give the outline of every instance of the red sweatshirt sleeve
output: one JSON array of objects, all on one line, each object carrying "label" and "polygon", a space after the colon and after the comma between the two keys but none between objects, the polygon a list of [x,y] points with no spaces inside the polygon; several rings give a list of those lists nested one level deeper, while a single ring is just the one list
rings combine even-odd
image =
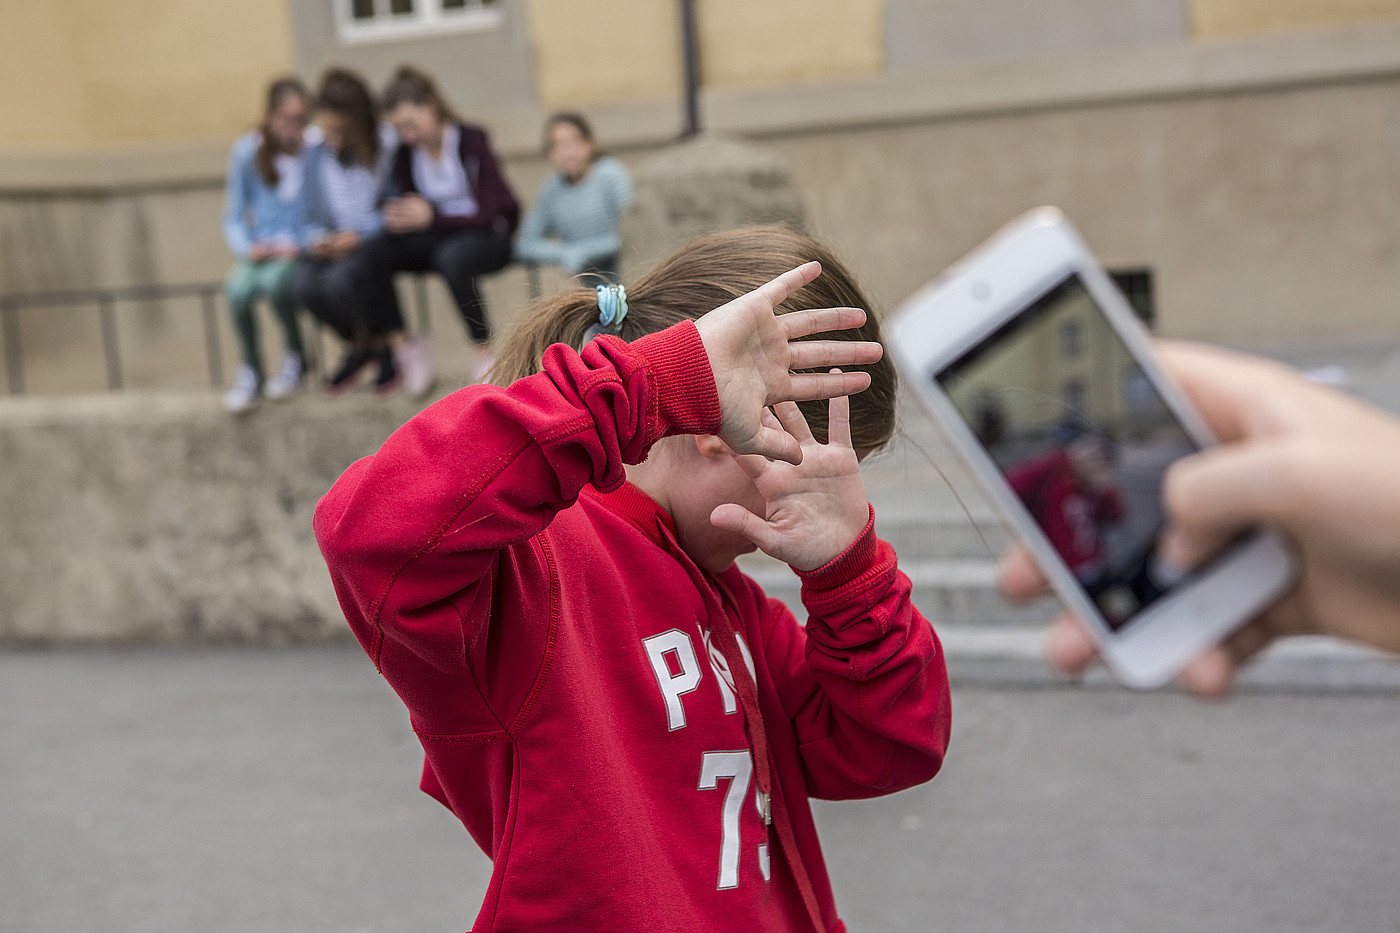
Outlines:
[{"label": "red sweatshirt sleeve", "polygon": [[[607,491],[625,480],[624,464],[641,462],[654,442],[667,434],[712,432],[719,426],[719,408],[708,360],[693,323],[685,322],[629,345],[611,336],[593,340],[581,355],[560,344],[547,350],[542,372],[506,387],[469,386],[429,407],[393,434],[378,452],[353,464],[317,505],[314,528],[346,618],[377,667],[398,686],[411,711],[417,712],[403,682],[463,671],[466,642],[477,636],[489,617],[492,571],[503,548],[529,540],[575,500],[586,483]],[[392,672],[394,663],[413,670]]]},{"label": "red sweatshirt sleeve", "polygon": [[873,515],[862,534],[844,553],[813,572],[800,572],[803,602],[810,616],[804,629],[780,601],[770,599],[765,650],[784,708],[796,731],[810,796],[828,799],[862,798],[895,792],[931,779],[941,766],[950,736],[950,695],[945,659],[933,628],[911,603],[912,582],[897,568],[893,547],[875,537]]}]

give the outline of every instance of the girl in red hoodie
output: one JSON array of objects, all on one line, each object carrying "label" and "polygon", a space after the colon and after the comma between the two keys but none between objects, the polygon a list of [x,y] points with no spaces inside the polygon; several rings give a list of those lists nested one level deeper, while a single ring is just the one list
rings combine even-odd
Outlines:
[{"label": "girl in red hoodie", "polygon": [[[502,350],[494,385],[470,386],[429,407],[343,475],[318,506],[315,529],[348,621],[375,664],[404,701],[426,754],[422,787],[454,812],[493,861],[493,875],[474,930],[841,931],[808,801],[889,794],[929,779],[940,767],[950,730],[945,662],[932,628],[914,608],[891,547],[877,538],[857,462],[893,435],[895,380],[851,278],[823,247],[790,230],[752,228],[694,241],[630,287],[566,293],[533,312]],[[788,563],[801,579],[806,625],[734,566],[736,556],[757,548]]]}]

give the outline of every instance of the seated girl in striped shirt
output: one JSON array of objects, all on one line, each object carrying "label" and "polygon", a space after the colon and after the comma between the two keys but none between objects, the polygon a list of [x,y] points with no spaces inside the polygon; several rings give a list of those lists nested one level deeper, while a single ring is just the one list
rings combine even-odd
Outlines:
[{"label": "seated girl in striped shirt", "polygon": [[293,287],[298,301],[349,345],[342,363],[326,378],[325,389],[333,395],[351,390],[364,368],[377,364],[373,385],[376,392],[391,392],[400,385],[390,340],[399,336],[399,324],[381,319],[371,304],[363,301],[355,280],[358,270],[352,258],[362,243],[383,231],[379,202],[393,146],[392,131],[379,129],[376,104],[365,82],[351,71],[334,67],[323,74],[316,100],[316,118],[324,139],[308,150],[305,159],[306,223],[303,239],[308,246],[308,259],[300,266]]},{"label": "seated girl in striped shirt", "polygon": [[612,282],[617,282],[621,241],[617,223],[631,201],[631,179],[621,161],[599,153],[589,124],[578,114],[562,113],[552,116],[546,124],[546,154],[557,170],[539,189],[535,203],[523,221],[515,246],[516,257],[525,262],[559,266],[570,275],[590,273]]}]

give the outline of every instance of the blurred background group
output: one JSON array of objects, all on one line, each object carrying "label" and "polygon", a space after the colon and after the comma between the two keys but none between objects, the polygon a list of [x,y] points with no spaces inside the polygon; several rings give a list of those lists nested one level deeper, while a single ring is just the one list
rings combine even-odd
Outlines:
[{"label": "blurred background group", "polygon": [[[1400,0],[823,0],[593,0],[254,0],[233,6],[130,0],[11,5],[0,30],[0,384],[11,395],[216,386],[232,411],[309,386],[425,394],[439,371],[454,385],[484,378],[494,342],[530,296],[583,272],[605,281],[637,271],[675,244],[658,230],[696,234],[734,220],[795,222],[834,246],[887,308],[1014,214],[1039,202],[1060,204],[1083,230],[1145,319],[1159,332],[1257,347],[1369,340],[1392,333],[1400,267]],[[790,191],[782,203],[730,219],[710,178],[726,164],[752,188]],[[1076,392],[1070,360],[1057,371],[1063,393]]]}]

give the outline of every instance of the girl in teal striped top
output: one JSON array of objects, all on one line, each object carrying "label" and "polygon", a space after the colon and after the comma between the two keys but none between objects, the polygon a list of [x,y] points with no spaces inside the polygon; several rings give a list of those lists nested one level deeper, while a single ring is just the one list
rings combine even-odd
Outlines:
[{"label": "girl in teal striped top", "polygon": [[523,222],[515,245],[516,257],[523,262],[561,266],[568,274],[592,273],[616,282],[621,241],[617,223],[631,200],[631,179],[621,162],[598,152],[589,124],[579,114],[563,113],[552,116],[546,124],[546,154],[557,170],[539,189],[536,201]]}]

